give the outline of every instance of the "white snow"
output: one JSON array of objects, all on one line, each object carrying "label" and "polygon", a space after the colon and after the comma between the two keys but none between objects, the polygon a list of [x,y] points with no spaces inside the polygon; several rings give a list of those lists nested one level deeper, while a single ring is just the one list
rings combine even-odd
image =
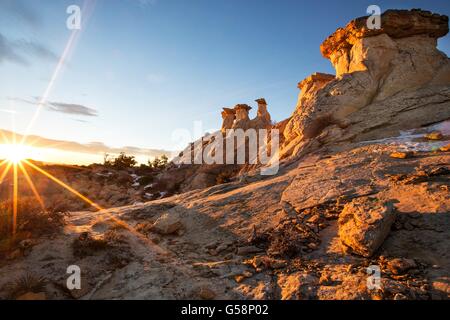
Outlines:
[{"label": "white snow", "polygon": [[[450,139],[439,140],[435,140],[413,141],[417,139],[423,138],[425,134],[435,131],[439,131],[445,136],[450,136],[450,119],[445,121],[441,122],[424,128],[401,131],[399,136],[386,138],[377,140],[365,141],[361,144],[383,144],[395,146],[401,151],[421,151],[423,152],[436,150],[445,145],[450,143]],[[416,132],[420,131],[420,133]]]}]

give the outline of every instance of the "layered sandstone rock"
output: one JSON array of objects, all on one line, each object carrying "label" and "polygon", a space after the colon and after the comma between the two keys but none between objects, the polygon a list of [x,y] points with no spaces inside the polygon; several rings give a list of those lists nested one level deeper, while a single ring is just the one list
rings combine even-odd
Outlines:
[{"label": "layered sandstone rock", "polygon": [[223,121],[222,125],[221,130],[223,133],[228,129],[231,129],[235,120],[236,115],[235,114],[235,110],[228,108],[223,108],[223,110],[221,114],[222,116]]},{"label": "layered sandstone rock", "polygon": [[381,203],[378,199],[367,197],[362,197],[354,200],[346,205],[339,217],[339,236],[344,249],[363,256],[368,257],[372,256],[374,252],[378,249],[388,235],[391,227],[395,220],[395,212],[392,203]]},{"label": "layered sandstone rock", "polygon": [[267,110],[267,103],[265,99],[264,98],[260,98],[255,100],[258,104],[258,107],[257,114],[256,118],[252,120],[252,128],[259,129],[263,129],[267,128],[271,126],[271,117],[268,111]]},{"label": "layered sandstone rock", "polygon": [[234,110],[236,114],[236,119],[233,125],[233,129],[241,128],[242,129],[248,129],[250,125],[249,112],[252,108],[246,104],[237,104],[234,108]]},{"label": "layered sandstone rock", "polygon": [[297,107],[284,133],[286,144],[281,154],[285,156],[292,155],[321,145],[343,141],[360,141],[366,139],[378,139],[398,134],[400,130],[405,130],[450,118],[450,62],[446,55],[436,48],[438,38],[448,33],[448,17],[417,10],[388,10],[381,16],[382,28],[378,30],[371,30],[366,27],[366,17],[357,19],[351,22],[344,28],[340,28],[321,45],[322,54],[330,59],[336,70],[336,79],[318,74],[313,75],[300,83],[301,92]]}]

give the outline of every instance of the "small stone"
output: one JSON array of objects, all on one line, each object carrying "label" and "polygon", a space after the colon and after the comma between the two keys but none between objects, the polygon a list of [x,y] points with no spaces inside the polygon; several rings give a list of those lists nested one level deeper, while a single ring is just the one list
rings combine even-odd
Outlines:
[{"label": "small stone", "polygon": [[440,147],[439,150],[443,152],[446,152],[450,151],[450,144],[447,144],[447,145]]},{"label": "small stone", "polygon": [[213,249],[217,247],[217,242],[215,241],[213,242],[212,242],[206,245],[205,248],[208,249]]},{"label": "small stone", "polygon": [[158,244],[161,242],[161,237],[160,237],[156,235],[152,236],[151,235],[150,239],[153,243]]},{"label": "small stone", "polygon": [[218,254],[218,252],[214,249],[210,249],[209,248],[208,253],[213,256],[217,256]]},{"label": "small stone", "polygon": [[394,300],[406,300],[408,299],[405,295],[401,293],[397,293],[396,295],[395,293]]},{"label": "small stone", "polygon": [[216,249],[217,253],[219,253],[226,250],[228,247],[228,245],[226,244],[223,244],[219,245]]},{"label": "small stone", "polygon": [[259,248],[254,246],[245,246],[243,247],[239,247],[237,250],[237,254],[240,255],[245,255],[253,253],[257,253],[263,251]]},{"label": "small stone", "polygon": [[164,235],[173,234],[180,230],[183,226],[183,225],[177,215],[166,213],[165,213],[155,221],[156,222],[152,225],[151,230],[160,234]]},{"label": "small stone", "polygon": [[390,154],[390,157],[393,158],[403,159],[410,158],[412,156],[412,152],[394,152]]},{"label": "small stone", "polygon": [[400,275],[403,274],[409,270],[418,267],[413,259],[396,258],[391,260],[387,262],[387,267],[392,273],[396,275]]},{"label": "small stone", "polygon": [[320,217],[319,215],[314,215],[310,217],[307,221],[309,223],[315,224],[319,221]]},{"label": "small stone", "polygon": [[441,140],[443,137],[442,133],[438,131],[434,131],[434,132],[429,133],[425,135],[425,138],[429,140]]},{"label": "small stone", "polygon": [[214,291],[207,287],[201,287],[198,292],[199,297],[204,300],[211,300],[215,298],[216,297],[216,293]]}]

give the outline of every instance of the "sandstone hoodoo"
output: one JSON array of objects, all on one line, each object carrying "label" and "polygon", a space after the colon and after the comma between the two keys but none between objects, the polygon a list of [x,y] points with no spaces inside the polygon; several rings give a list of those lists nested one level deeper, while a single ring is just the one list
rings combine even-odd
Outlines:
[{"label": "sandstone hoodoo", "polygon": [[438,38],[448,34],[448,17],[419,10],[388,10],[381,16],[382,28],[378,30],[371,30],[366,27],[367,17],[359,18],[349,23],[345,28],[341,28],[323,42],[321,48],[322,54],[331,61],[336,71],[336,79],[316,73],[300,83],[301,92],[296,109],[284,132],[286,142],[281,153],[283,157],[302,154],[324,144],[335,144],[379,139],[399,135],[400,131],[415,128],[445,120],[450,118],[450,63],[448,57],[436,48]]},{"label": "sandstone hoodoo", "polygon": [[221,114],[222,116],[223,121],[222,125],[221,130],[223,133],[226,132],[227,129],[231,129],[235,120],[236,116],[236,113],[234,109],[228,108],[223,108],[223,110]]},{"label": "sandstone hoodoo", "polygon": [[260,98],[255,100],[258,104],[257,116],[252,121],[251,127],[257,129],[267,129],[272,125],[271,121],[271,117],[267,109],[267,103],[265,99],[264,98]]},{"label": "sandstone hoodoo", "polygon": [[243,129],[247,129],[250,127],[250,123],[249,112],[252,108],[249,105],[245,104],[237,104],[234,108],[234,110],[236,114],[236,118],[235,123],[234,123],[232,128],[235,129],[239,128]]}]

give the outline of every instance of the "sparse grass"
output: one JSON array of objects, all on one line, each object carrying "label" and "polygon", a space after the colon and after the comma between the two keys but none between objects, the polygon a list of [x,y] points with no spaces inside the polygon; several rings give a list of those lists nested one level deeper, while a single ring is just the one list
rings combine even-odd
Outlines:
[{"label": "sparse grass", "polygon": [[21,295],[29,292],[38,293],[44,291],[46,283],[46,279],[38,276],[30,272],[26,272],[25,274],[19,277],[6,285],[7,297],[9,299],[15,299]]},{"label": "sparse grass", "polygon": [[44,211],[33,197],[26,197],[20,199],[18,203],[18,210],[16,232],[14,239],[12,239],[13,220],[12,215],[12,201],[10,200],[4,201],[0,203],[0,258],[10,251],[15,249],[22,240],[35,239],[44,236],[49,236],[58,232],[59,232],[64,224],[64,213],[58,212],[50,212]]}]

